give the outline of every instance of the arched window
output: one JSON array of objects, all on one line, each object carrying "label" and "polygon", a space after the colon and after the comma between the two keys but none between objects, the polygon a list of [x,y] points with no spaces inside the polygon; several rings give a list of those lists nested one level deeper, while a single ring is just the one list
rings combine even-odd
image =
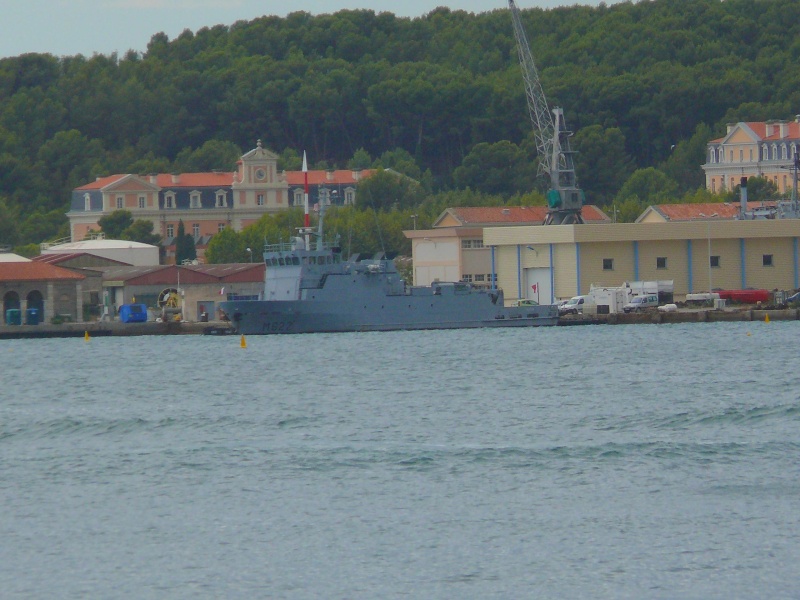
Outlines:
[{"label": "arched window", "polygon": [[171,209],[176,208],[175,196],[175,192],[167,192],[165,195],[165,208]]},{"label": "arched window", "polygon": [[85,192],[84,197],[84,210],[86,211],[90,211],[91,209],[91,203],[90,194]]}]

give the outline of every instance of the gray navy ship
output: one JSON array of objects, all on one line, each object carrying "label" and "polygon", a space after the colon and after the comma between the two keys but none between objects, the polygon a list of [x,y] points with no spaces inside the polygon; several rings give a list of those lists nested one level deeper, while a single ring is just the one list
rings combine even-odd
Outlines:
[{"label": "gray navy ship", "polygon": [[407,286],[392,261],[382,253],[370,259],[362,260],[356,255],[344,260],[339,245],[322,240],[322,214],[313,250],[309,242],[311,230],[300,230],[306,237],[294,237],[290,242],[265,246],[263,255],[266,266],[264,290],[259,299],[234,299],[220,303],[220,307],[238,334],[277,334],[334,332],[549,326],[558,324],[557,306],[543,305],[504,307],[503,290],[478,288],[464,282],[447,283],[435,282],[430,286]]}]

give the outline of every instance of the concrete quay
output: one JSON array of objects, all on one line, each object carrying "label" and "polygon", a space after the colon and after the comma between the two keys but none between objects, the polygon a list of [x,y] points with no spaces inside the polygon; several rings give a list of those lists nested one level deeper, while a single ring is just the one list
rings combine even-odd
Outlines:
[{"label": "concrete quay", "polygon": [[620,313],[604,315],[566,315],[559,318],[559,325],[599,324],[656,324],[679,323],[732,322],[765,321],[768,319],[772,321],[800,320],[800,309],[762,308],[743,307],[743,308],[709,309],[680,309],[675,312],[660,312],[655,310],[637,313]]},{"label": "concrete quay", "polygon": [[83,337],[88,333],[89,337],[128,336],[159,335],[195,335],[207,333],[218,335],[223,335],[232,332],[227,322],[161,322],[125,323],[118,321],[96,321],[81,323],[65,323],[57,325],[50,324],[7,326],[0,326],[0,339],[25,339],[71,337]]}]

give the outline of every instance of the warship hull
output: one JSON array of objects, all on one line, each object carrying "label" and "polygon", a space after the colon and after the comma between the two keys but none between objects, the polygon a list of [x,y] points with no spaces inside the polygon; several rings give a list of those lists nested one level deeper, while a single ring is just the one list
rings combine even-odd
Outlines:
[{"label": "warship hull", "polygon": [[[412,287],[405,294],[387,295],[381,292],[380,285],[372,286],[343,277],[346,281],[336,282],[337,277],[330,277],[326,285],[333,299],[317,298],[315,293],[304,299],[284,301],[270,300],[265,301],[253,300],[223,302],[220,307],[229,317],[238,334],[278,334],[334,332],[416,330],[500,327],[528,327],[557,325],[558,320],[557,307],[548,305],[538,306],[503,307],[502,293],[476,289],[466,284],[443,284],[431,287]],[[348,283],[359,290],[355,297],[347,293]]]}]

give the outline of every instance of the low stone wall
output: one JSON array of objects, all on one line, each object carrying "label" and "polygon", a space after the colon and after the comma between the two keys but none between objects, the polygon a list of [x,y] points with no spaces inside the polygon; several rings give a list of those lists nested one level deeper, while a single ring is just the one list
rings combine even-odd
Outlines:
[{"label": "low stone wall", "polygon": [[230,324],[223,322],[162,322],[124,323],[117,321],[98,321],[87,323],[65,323],[60,325],[44,324],[36,325],[0,326],[0,339],[46,338],[63,337],[84,337],[87,333],[90,337],[123,336],[164,335],[193,335],[202,334],[209,327],[225,328]]},{"label": "low stone wall", "polygon": [[560,318],[559,324],[650,324],[673,323],[718,322],[766,321],[768,316],[770,321],[800,320],[800,310],[796,309],[725,309],[721,310],[709,309],[693,310],[679,310],[675,312],[661,312],[653,311],[627,314],[623,313],[585,316],[581,315],[568,315]]}]

